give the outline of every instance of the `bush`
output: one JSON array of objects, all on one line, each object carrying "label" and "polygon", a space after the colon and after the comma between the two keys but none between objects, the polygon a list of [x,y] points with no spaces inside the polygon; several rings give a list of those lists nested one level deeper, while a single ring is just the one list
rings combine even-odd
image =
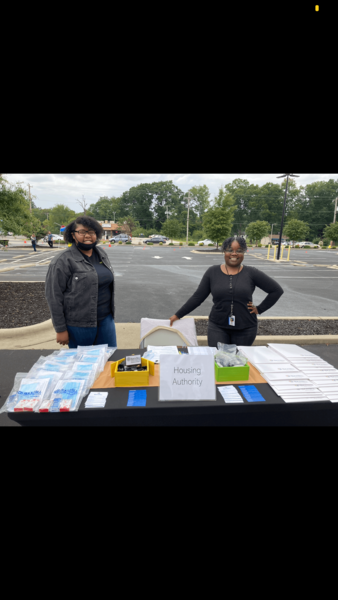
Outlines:
[{"label": "bush", "polygon": [[195,243],[194,242],[190,242],[189,241],[188,246],[195,246]]},{"label": "bush", "polygon": [[328,246],[330,245],[330,241],[332,241],[327,239],[328,238],[324,238],[323,241],[323,246],[327,247]]},{"label": "bush", "polygon": [[124,243],[128,244],[132,244],[132,242],[130,241],[128,241]]},{"label": "bush", "polygon": [[210,243],[209,242],[208,246],[214,246],[214,244]]},{"label": "bush", "polygon": [[308,245],[302,247],[305,249],[311,249],[311,246],[306,246]]},{"label": "bush", "polygon": [[122,241],[120,239],[118,243],[121,244],[122,244]]},{"label": "bush", "polygon": [[151,246],[154,244],[152,242],[147,242],[149,243],[146,245]]},{"label": "bush", "polygon": [[268,248],[269,246],[270,245],[265,245],[265,248]]},{"label": "bush", "polygon": [[173,246],[174,245],[171,241],[168,245]]},{"label": "bush", "polygon": [[180,241],[179,246],[183,246],[183,242],[181,242]]},{"label": "bush", "polygon": [[204,244],[202,243],[200,243],[199,246],[204,246]]},{"label": "bush", "polygon": [[256,246],[261,247],[262,247],[262,244],[260,243]]},{"label": "bush", "polygon": [[323,245],[322,248],[325,249],[328,247],[325,245]]},{"label": "bush", "polygon": [[300,246],[299,245],[295,245],[295,248],[299,248]]},{"label": "bush", "polygon": [[159,242],[159,245],[162,246],[163,246],[163,242]]},{"label": "bush", "polygon": [[314,238],[312,241],[312,243],[317,244],[319,244],[320,238]]},{"label": "bush", "polygon": [[335,246],[331,246],[332,249],[336,249],[338,247]]}]

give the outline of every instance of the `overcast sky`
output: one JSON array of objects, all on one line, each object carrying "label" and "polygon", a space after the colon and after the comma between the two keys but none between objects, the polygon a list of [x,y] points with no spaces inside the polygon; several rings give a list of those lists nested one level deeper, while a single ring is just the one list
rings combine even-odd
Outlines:
[{"label": "overcast sky", "polygon": [[[88,205],[96,202],[100,196],[118,197],[133,186],[143,183],[150,183],[161,181],[172,180],[183,192],[187,192],[192,186],[206,184],[209,188],[212,200],[217,194],[220,186],[229,183],[237,178],[246,179],[253,184],[263,185],[268,182],[277,183],[282,181],[275,178],[283,173],[274,174],[3,174],[10,183],[24,182],[24,185],[31,184],[31,191],[33,199],[37,207],[46,208],[51,208],[56,204],[64,204],[76,212],[80,212],[80,205],[76,202],[84,197]],[[326,181],[338,178],[338,174],[297,174],[301,175],[296,180],[298,185],[306,185],[316,181]]]}]

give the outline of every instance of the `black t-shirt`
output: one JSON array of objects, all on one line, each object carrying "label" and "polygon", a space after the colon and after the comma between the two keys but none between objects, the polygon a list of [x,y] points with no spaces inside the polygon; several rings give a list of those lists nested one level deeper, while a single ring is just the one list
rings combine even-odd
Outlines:
[{"label": "black t-shirt", "polygon": [[98,278],[98,292],[97,315],[97,320],[100,321],[107,317],[111,312],[111,300],[113,280],[114,278],[113,273],[100,261],[100,257],[94,247],[91,257],[89,257],[83,253],[84,258],[93,265],[97,272]]},{"label": "black t-shirt", "polygon": [[[230,276],[223,273],[219,264],[207,269],[196,292],[190,298],[175,314],[180,318],[191,312],[201,304],[211,292],[214,304],[208,319],[221,327],[240,330],[257,325],[257,317],[255,313],[250,314],[247,304],[252,298],[256,286],[269,294],[257,308],[260,315],[273,306],[284,292],[281,286],[273,279],[255,267],[246,266],[237,274],[232,276],[232,292],[230,288]],[[235,317],[235,326],[229,325],[228,320],[230,314],[232,298],[234,303],[233,313]]]}]

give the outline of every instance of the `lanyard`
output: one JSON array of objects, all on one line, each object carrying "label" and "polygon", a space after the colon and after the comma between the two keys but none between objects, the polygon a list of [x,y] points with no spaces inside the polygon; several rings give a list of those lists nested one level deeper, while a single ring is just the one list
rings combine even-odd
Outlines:
[{"label": "lanyard", "polygon": [[[233,315],[234,297],[234,290],[235,286],[233,286],[232,279],[232,275],[231,275],[227,272],[230,278],[229,288],[231,292],[232,295],[231,304],[230,316],[232,317]],[[241,272],[239,269],[237,274],[238,274]]]}]

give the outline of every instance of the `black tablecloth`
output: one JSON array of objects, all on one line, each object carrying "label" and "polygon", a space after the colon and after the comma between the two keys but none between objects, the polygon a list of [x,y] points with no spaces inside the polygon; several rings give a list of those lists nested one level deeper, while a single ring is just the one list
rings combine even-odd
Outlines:
[{"label": "black tablecloth", "polygon": [[[94,391],[109,391],[105,407],[97,409],[85,409],[86,396],[82,401],[78,412],[70,413],[8,413],[7,417],[13,422],[22,425],[60,425],[64,426],[83,425],[126,425],[130,426],[151,425],[217,426],[226,425],[338,425],[338,403],[324,402],[313,402],[298,404],[286,404],[272,389],[268,384],[256,384],[257,388],[266,401],[259,403],[250,403],[244,398],[244,404],[232,405],[225,403],[217,388],[216,401],[173,401],[163,402],[158,400],[159,388],[152,387],[144,388],[147,392],[146,407],[127,407],[129,388],[107,388]],[[1,367],[1,407],[11,390],[16,372],[27,372],[41,355],[48,356],[53,351],[41,350],[17,350],[9,351],[1,350],[0,355]],[[129,350],[117,350],[112,358],[117,360],[133,353],[144,354],[145,350],[131,349]],[[6,363],[6,368],[4,373],[4,358]]]}]

